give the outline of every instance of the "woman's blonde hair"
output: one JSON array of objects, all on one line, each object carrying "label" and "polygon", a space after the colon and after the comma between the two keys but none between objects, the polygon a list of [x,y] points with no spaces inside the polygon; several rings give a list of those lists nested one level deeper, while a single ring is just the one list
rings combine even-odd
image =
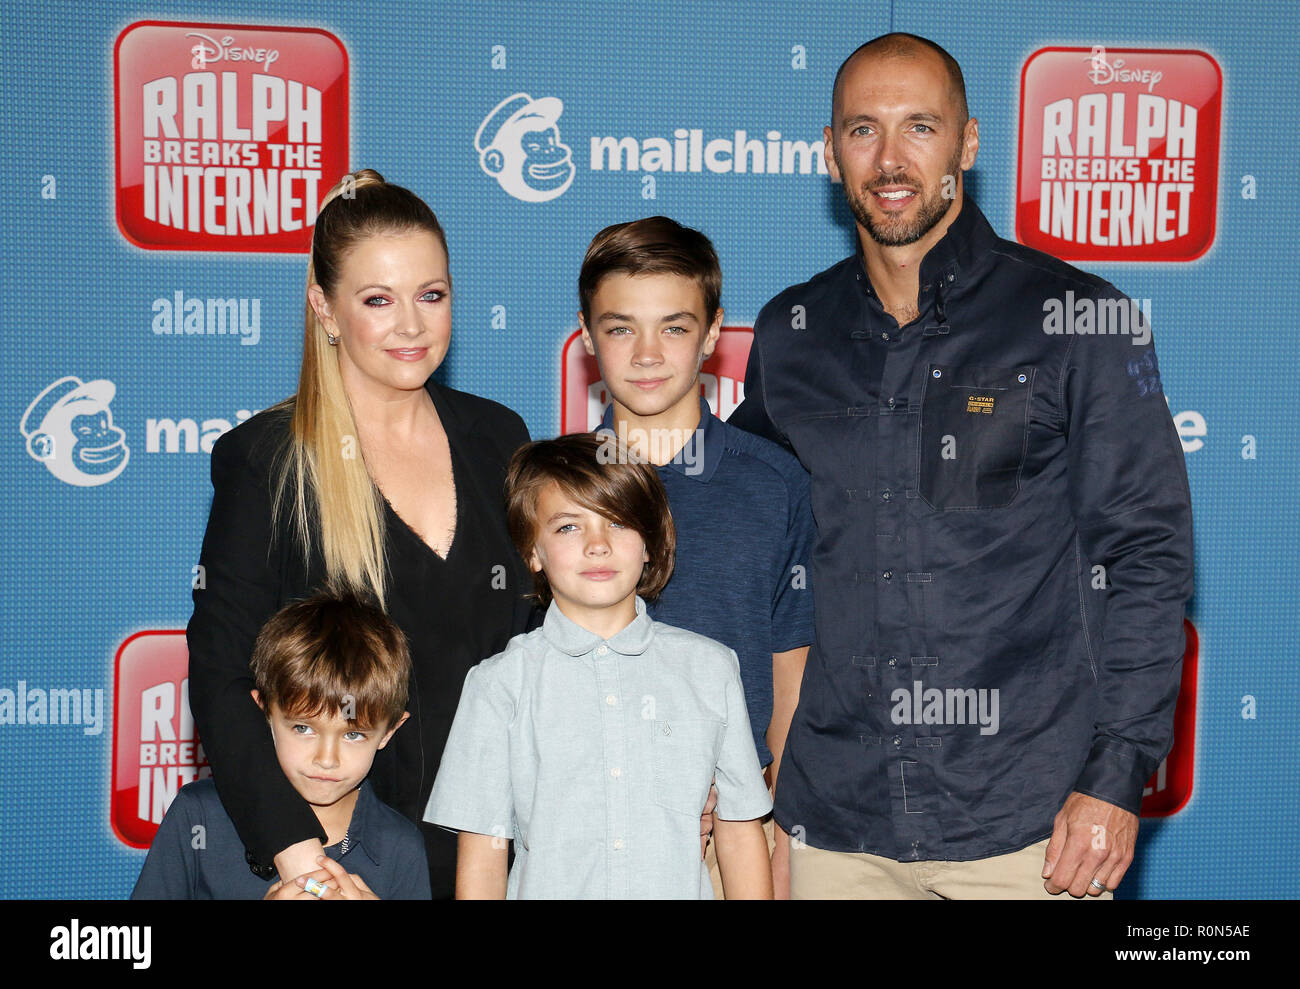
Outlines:
[{"label": "woman's blonde hair", "polygon": [[[372,597],[383,607],[386,599],[385,518],[381,496],[366,467],[351,406],[343,385],[337,347],[331,345],[309,299],[305,305],[303,355],[296,395],[277,406],[291,413],[291,434],[275,495],[276,520],[288,512],[306,557],[310,558],[313,539],[313,511],[328,580],[334,586]],[[369,236],[423,230],[433,234],[446,251],[446,237],[435,215],[419,197],[405,188],[387,183],[377,171],[366,168],[345,176],[325,197],[314,228],[306,285],[319,284],[327,297],[334,294],[346,255]]]}]

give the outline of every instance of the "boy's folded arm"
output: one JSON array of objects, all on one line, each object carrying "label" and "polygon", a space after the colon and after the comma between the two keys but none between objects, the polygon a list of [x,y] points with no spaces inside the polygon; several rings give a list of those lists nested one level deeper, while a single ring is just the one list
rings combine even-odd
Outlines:
[{"label": "boy's folded arm", "polygon": [[456,899],[502,899],[506,897],[508,872],[507,867],[508,846],[506,841],[497,836],[461,831],[458,838],[456,878]]},{"label": "boy's folded arm", "polygon": [[767,840],[759,819],[741,821],[717,819],[715,823],[714,838],[724,893],[727,900],[754,899],[773,899],[773,886]]}]

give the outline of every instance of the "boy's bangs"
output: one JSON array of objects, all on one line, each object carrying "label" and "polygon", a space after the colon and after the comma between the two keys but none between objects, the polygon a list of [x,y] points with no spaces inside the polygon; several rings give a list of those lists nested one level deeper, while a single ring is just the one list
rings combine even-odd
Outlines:
[{"label": "boy's bangs", "polygon": [[[343,715],[347,704],[346,695],[341,696],[330,693],[320,695],[304,690],[296,695],[276,700],[276,704],[284,715],[291,719],[307,719],[325,716],[330,718]],[[383,705],[379,703],[377,698],[356,698],[351,706],[354,717],[346,718],[350,728],[357,730],[371,731],[382,725],[385,720]]]},{"label": "boy's bangs", "polygon": [[[583,507],[595,512],[610,521],[639,532],[642,528],[642,524],[630,516],[625,509],[628,500],[617,496],[622,494],[617,483],[601,484],[584,476],[579,478],[554,479],[561,490]],[[607,481],[612,479],[602,478]]]}]

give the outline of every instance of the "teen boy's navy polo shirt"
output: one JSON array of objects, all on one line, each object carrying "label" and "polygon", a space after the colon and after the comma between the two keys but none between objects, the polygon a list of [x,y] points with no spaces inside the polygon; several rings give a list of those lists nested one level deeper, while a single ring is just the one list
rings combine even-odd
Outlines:
[{"label": "teen boy's navy polo shirt", "polygon": [[[773,709],[772,654],[810,645],[814,631],[812,589],[807,569],[816,535],[809,502],[809,478],[797,459],[777,444],[734,427],[714,416],[701,398],[701,422],[692,439],[673,461],[657,468],[667,493],[678,537],[673,576],[657,602],[648,607],[655,620],[692,631],[724,643],[737,653],[754,741],[763,767],[774,759],[764,740]],[[601,430],[612,430],[613,407],[607,408]]]}]

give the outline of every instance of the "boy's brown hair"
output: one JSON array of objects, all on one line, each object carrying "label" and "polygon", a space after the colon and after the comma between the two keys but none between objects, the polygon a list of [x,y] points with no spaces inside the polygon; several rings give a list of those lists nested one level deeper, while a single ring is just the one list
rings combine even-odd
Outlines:
[{"label": "boy's brown hair", "polygon": [[686,227],[665,216],[651,217],[608,226],[595,235],[589,246],[579,274],[580,305],[585,321],[592,322],[591,305],[601,279],[613,273],[640,274],[674,274],[693,278],[701,288],[704,300],[706,324],[711,324],[720,307],[722,275],[716,251],[707,237],[698,230]]},{"label": "boy's brown hair", "polygon": [[321,593],[283,608],[262,626],[250,664],[259,698],[268,717],[273,705],[291,716],[343,715],[353,727],[368,730],[385,730],[398,722],[406,708],[411,662],[405,634],[382,610],[351,593]]},{"label": "boy's brown hair", "polygon": [[[646,600],[659,596],[672,573],[675,548],[675,530],[666,492],[654,466],[639,461],[611,436],[579,433],[527,444],[514,453],[506,478],[507,519],[511,536],[523,560],[530,561],[538,533],[537,505],[543,490],[552,482],[581,505],[642,535],[649,557],[635,591]],[[545,572],[534,571],[534,599],[546,605],[553,597]]]}]

